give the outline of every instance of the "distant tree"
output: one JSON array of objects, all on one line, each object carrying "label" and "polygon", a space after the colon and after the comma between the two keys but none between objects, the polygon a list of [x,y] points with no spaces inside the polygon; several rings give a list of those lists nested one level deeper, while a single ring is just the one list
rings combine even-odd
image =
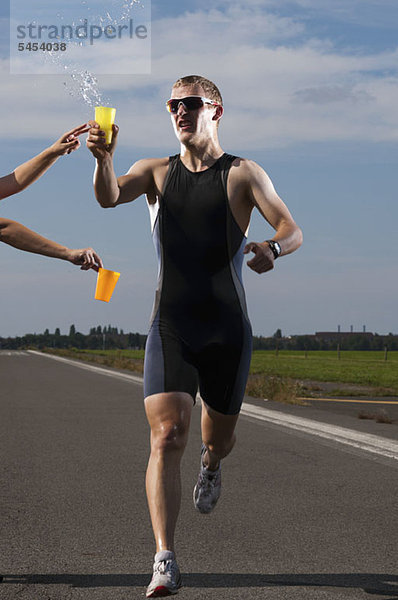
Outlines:
[{"label": "distant tree", "polygon": [[139,334],[135,333],[130,333],[128,336],[128,342],[129,346],[135,349],[136,348],[140,348],[140,343]]},{"label": "distant tree", "polygon": [[69,337],[74,337],[76,335],[76,331],[75,326],[73,323],[70,327],[69,333]]},{"label": "distant tree", "polygon": [[282,333],[281,329],[277,329],[275,333],[273,335],[274,338],[278,338],[278,339],[282,338]]},{"label": "distant tree", "polygon": [[87,336],[84,335],[78,332],[76,332],[73,342],[73,344],[76,348],[83,349],[87,347]]}]

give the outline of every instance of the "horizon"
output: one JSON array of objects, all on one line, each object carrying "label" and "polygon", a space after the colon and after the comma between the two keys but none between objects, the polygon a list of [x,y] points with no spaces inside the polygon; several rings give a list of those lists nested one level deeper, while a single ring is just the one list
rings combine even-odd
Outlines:
[{"label": "horizon", "polygon": [[[312,333],[284,334],[282,330],[281,335],[282,338],[288,338],[306,336],[314,336],[322,334],[339,334],[343,335],[348,334],[352,335],[359,334],[369,334],[382,337],[394,336],[398,336],[398,333],[394,333],[390,331],[387,333],[381,333],[374,331],[352,330],[331,330],[321,329]],[[74,332],[86,336],[90,336],[90,330],[99,328],[100,326],[102,331],[106,328],[116,329],[119,335],[139,334],[140,335],[146,336],[148,332],[142,331],[125,331],[125,328],[116,326],[111,324],[102,325],[99,324],[95,325],[90,325],[88,334],[76,328]],[[47,328],[42,332],[35,332],[29,331],[22,334],[4,336],[0,333],[0,339],[14,339],[18,337],[23,337],[31,335],[45,335],[47,330],[50,335],[54,335],[59,328],[60,335],[69,336],[71,333],[62,333],[61,328],[56,327],[53,332]],[[253,337],[265,337],[270,338],[274,337],[279,328],[277,328],[273,334],[267,336],[253,332]],[[69,331],[75,325],[72,323],[68,328]]]}]

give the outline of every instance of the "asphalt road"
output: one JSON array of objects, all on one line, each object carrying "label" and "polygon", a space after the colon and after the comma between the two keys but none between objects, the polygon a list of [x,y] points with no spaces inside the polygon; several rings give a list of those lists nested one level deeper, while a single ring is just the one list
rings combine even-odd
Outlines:
[{"label": "asphalt road", "polygon": [[[33,354],[0,352],[0,551],[0,599],[39,600],[125,600],[143,598],[150,575],[154,550],[144,491],[149,432],[144,415],[141,385],[127,378],[112,376]],[[199,408],[194,409],[191,433],[183,464],[183,499],[177,539],[178,559],[185,583],[177,598],[185,599],[348,600],[398,599],[397,552],[397,460],[250,416],[242,416],[238,425],[238,442],[233,454],[223,462],[223,494],[213,515],[201,515],[193,509],[191,497],[197,474],[200,447]],[[322,418],[311,408],[306,415],[321,423]],[[359,431],[377,425],[358,422]]]},{"label": "asphalt road", "polygon": [[345,398],[324,398],[320,399],[308,398],[309,405],[315,407],[320,410],[343,415],[348,415],[365,420],[372,420],[375,422],[379,421],[380,425],[393,425],[393,427],[383,427],[379,428],[382,433],[388,433],[388,429],[396,430],[398,434],[398,397],[387,397]]}]

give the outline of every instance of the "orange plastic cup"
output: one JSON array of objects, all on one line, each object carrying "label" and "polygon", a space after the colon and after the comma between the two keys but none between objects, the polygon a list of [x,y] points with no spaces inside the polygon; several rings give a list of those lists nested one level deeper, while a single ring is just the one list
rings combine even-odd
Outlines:
[{"label": "orange plastic cup", "polygon": [[112,126],[114,122],[116,113],[116,108],[107,107],[101,106],[96,106],[95,109],[95,120],[100,126],[101,130],[105,131],[106,137],[106,144],[110,144],[112,141],[112,137],[113,133]]},{"label": "orange plastic cup", "polygon": [[120,273],[102,268],[99,268],[97,276],[97,282],[95,294],[95,299],[100,300],[105,302],[109,302],[111,298],[117,282],[120,276]]}]

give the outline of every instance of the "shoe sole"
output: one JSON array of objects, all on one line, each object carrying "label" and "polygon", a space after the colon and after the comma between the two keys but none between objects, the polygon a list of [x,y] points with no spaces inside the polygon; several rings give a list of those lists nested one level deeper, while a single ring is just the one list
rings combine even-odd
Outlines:
[{"label": "shoe sole", "polygon": [[164,586],[159,586],[153,590],[149,596],[148,595],[145,597],[149,598],[164,597],[172,595],[177,594],[179,588],[172,590]]},{"label": "shoe sole", "polygon": [[178,593],[178,591],[182,586],[182,581],[181,576],[177,583],[177,587],[176,588],[172,590],[168,588],[165,586],[159,586],[154,589],[150,594],[145,596],[148,598],[165,597],[170,595],[174,595]]},{"label": "shoe sole", "polygon": [[146,597],[148,598],[165,597],[177,593],[177,589],[176,591],[172,591],[167,588],[163,586],[159,586],[148,596]]}]

